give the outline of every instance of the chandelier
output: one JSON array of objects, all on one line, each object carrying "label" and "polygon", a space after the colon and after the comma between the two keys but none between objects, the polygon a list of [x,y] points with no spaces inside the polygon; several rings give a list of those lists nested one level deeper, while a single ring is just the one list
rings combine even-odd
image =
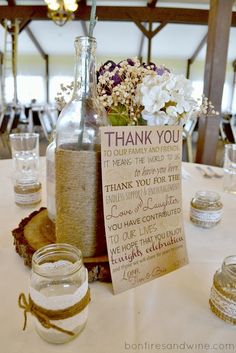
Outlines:
[{"label": "chandelier", "polygon": [[48,17],[54,21],[57,25],[62,26],[69,20],[73,20],[74,18],[74,13],[77,9],[78,7],[77,0],[45,0],[46,5],[47,3],[48,9]]}]

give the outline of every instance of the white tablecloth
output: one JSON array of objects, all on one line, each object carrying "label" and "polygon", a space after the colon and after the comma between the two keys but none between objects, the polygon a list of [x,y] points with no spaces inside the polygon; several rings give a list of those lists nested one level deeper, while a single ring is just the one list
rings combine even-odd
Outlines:
[{"label": "white tablecloth", "polygon": [[[23,312],[18,308],[17,301],[19,292],[28,292],[29,269],[25,267],[22,260],[15,252],[11,230],[19,224],[20,220],[29,214],[33,209],[17,207],[14,203],[11,176],[11,160],[0,161],[0,306],[0,352],[5,353],[39,353],[44,352],[87,353],[164,352],[214,352],[236,352],[236,327],[222,321],[212,314],[208,305],[209,294],[213,275],[216,270],[221,265],[223,258],[236,253],[236,196],[227,194],[222,191],[223,179],[204,179],[195,168],[194,164],[183,163],[184,174],[183,185],[183,204],[185,229],[189,260],[188,265],[174,272],[134,289],[115,296],[113,294],[111,284],[95,283],[91,284],[91,292],[92,298],[88,323],[85,329],[78,338],[65,345],[52,345],[43,341],[35,332],[30,317],[26,331],[22,332],[23,320]],[[220,193],[224,207],[223,221],[215,228],[208,230],[195,227],[189,220],[189,207],[192,196],[198,189],[214,190]],[[45,160],[41,159],[43,182],[45,177]],[[40,206],[46,206],[45,193],[45,183],[43,183],[43,200]]]}]

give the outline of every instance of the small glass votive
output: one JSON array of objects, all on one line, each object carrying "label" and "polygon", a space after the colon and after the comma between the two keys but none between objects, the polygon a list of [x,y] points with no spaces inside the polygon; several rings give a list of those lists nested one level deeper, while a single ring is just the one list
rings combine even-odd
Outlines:
[{"label": "small glass votive", "polygon": [[[84,328],[86,324],[88,316],[88,306],[90,299],[90,294],[88,286],[88,275],[87,270],[83,264],[81,251],[75,247],[68,244],[59,243],[46,246],[36,251],[32,258],[32,267],[30,280],[29,303],[27,303],[24,293],[20,294],[19,301],[19,306],[24,309],[25,313],[29,312],[33,315],[35,327],[38,334],[45,340],[51,343],[61,344],[69,341],[79,335]],[[25,321],[24,330],[26,325]]]},{"label": "small glass votive", "polygon": [[220,195],[218,193],[210,191],[198,191],[192,199],[191,201],[190,214],[190,220],[196,225],[203,228],[211,228],[217,225],[220,221],[222,216],[222,212],[223,206],[220,199]]},{"label": "small glass votive", "polygon": [[41,201],[41,183],[39,180],[39,134],[35,133],[16,133],[14,134],[10,134],[10,140],[12,155],[14,166],[14,185],[15,203],[20,206],[29,206],[37,204]]},{"label": "small glass votive", "polygon": [[209,302],[212,312],[216,314],[220,318],[225,321],[236,325],[236,255],[232,255],[234,256],[229,256],[224,259],[222,266],[215,274],[213,280],[213,284],[211,290]]}]

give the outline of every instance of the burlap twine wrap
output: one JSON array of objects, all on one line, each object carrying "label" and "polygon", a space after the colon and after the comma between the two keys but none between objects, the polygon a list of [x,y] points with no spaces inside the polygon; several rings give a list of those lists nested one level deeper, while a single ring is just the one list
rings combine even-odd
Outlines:
[{"label": "burlap twine wrap", "polygon": [[101,153],[92,151],[81,151],[61,149],[57,149],[56,154],[56,238],[57,242],[68,243],[77,247],[82,251],[83,256],[89,257],[106,254],[106,246],[104,220],[103,211],[102,192],[101,169]]},{"label": "burlap twine wrap", "polygon": [[216,278],[216,274],[214,275],[213,284],[211,290],[210,297],[209,301],[210,307],[213,313],[223,320],[232,324],[236,325],[236,295],[234,294],[235,288],[232,288],[232,293],[230,293],[224,290],[218,283]]},{"label": "burlap twine wrap", "polygon": [[76,315],[82,312],[86,308],[90,301],[90,290],[88,289],[84,297],[77,303],[70,307],[64,309],[58,310],[49,310],[42,307],[33,302],[33,301],[29,294],[28,303],[24,293],[19,294],[18,303],[19,307],[24,310],[24,323],[23,330],[25,330],[27,325],[27,313],[31,313],[32,315],[36,317],[43,327],[47,329],[54,329],[60,332],[65,333],[71,336],[75,335],[73,331],[66,330],[58,326],[51,322],[51,320],[55,321],[60,320],[67,319]]}]

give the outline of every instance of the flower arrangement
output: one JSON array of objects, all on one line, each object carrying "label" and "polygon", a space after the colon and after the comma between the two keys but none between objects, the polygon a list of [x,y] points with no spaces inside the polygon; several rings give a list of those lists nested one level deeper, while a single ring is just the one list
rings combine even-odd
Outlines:
[{"label": "flower arrangement", "polygon": [[[214,107],[210,101],[204,96],[200,105],[192,96],[193,88],[190,80],[186,79],[183,75],[176,75],[163,66],[158,67],[153,63],[147,65],[140,62],[137,58],[122,60],[117,64],[112,61],[108,61],[100,67],[97,73],[97,89],[98,95],[106,110],[111,124],[115,126],[134,125],[164,125],[183,124],[191,117],[197,114],[218,114],[214,111]],[[65,99],[62,93],[70,94],[73,88],[73,84],[65,86],[61,84],[61,90],[56,99],[60,109],[65,105]]]},{"label": "flower arrangement", "polygon": [[138,125],[146,123],[142,115],[143,107],[139,90],[139,86],[143,83],[146,77],[162,76],[167,69],[165,68],[159,68],[154,64],[146,65],[140,63],[138,59],[128,59],[116,64],[112,61],[109,61],[102,65],[98,71],[97,76],[98,81],[97,88],[99,97],[106,109],[112,125]]}]

